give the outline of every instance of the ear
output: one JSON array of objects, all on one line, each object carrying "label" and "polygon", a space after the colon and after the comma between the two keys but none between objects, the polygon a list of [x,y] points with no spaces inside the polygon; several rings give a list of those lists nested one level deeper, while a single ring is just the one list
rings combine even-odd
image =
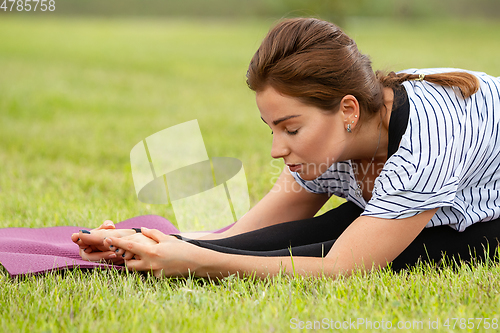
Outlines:
[{"label": "ear", "polygon": [[339,107],[339,112],[341,112],[345,125],[348,131],[350,131],[355,128],[359,119],[360,110],[358,100],[352,95],[347,95],[342,98]]},{"label": "ear", "polygon": [[353,117],[359,118],[359,114],[360,110],[359,107],[359,103],[356,98],[352,95],[345,95],[340,102],[339,111],[343,113],[345,119],[355,118]]}]

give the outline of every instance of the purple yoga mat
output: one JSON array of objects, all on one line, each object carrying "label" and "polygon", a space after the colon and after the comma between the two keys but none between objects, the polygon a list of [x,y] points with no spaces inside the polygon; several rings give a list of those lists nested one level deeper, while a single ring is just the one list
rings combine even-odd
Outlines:
[{"label": "purple yoga mat", "polygon": [[[0,262],[11,276],[42,273],[49,271],[73,268],[78,266],[82,268],[122,268],[115,266],[85,261],[80,259],[78,246],[71,241],[71,234],[88,227],[62,226],[60,227],[36,228],[10,228],[0,229]],[[166,234],[180,233],[165,217],[154,215],[145,215],[129,219],[116,224],[116,229],[126,229],[142,227],[159,230]],[[230,226],[214,231],[221,232]]]}]

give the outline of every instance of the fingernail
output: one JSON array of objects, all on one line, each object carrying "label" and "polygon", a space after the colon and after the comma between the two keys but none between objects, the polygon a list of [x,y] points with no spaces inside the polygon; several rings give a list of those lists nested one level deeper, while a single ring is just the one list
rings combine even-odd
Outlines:
[{"label": "fingernail", "polygon": [[111,253],[109,256],[109,258],[116,258],[116,254],[115,253]]},{"label": "fingernail", "polygon": [[112,245],[110,245],[109,248],[111,249],[115,246]]},{"label": "fingernail", "polygon": [[122,255],[123,259],[125,257],[125,253],[123,253]]},{"label": "fingernail", "polygon": [[119,249],[118,249],[114,252],[118,253],[119,251]]},{"label": "fingernail", "polygon": [[82,233],[86,234],[90,234],[90,231],[86,230],[80,230]]},{"label": "fingernail", "polygon": [[145,227],[141,227],[141,230],[147,230],[145,231],[149,230],[149,229]]},{"label": "fingernail", "polygon": [[77,242],[81,240],[82,239],[78,238]]}]

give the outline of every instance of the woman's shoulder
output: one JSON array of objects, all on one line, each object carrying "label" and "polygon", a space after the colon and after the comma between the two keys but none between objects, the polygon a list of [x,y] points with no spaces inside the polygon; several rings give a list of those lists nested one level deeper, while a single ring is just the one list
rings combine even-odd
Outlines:
[{"label": "woman's shoulder", "polygon": [[[403,82],[403,86],[406,90],[410,107],[408,126],[400,142],[398,152],[410,166],[416,168],[413,172],[418,173],[420,169],[445,164],[451,161],[460,162],[464,158],[474,156],[480,156],[479,147],[487,147],[495,143],[497,139],[496,127],[500,120],[494,112],[500,108],[500,80],[484,73],[467,71],[478,77],[481,86],[478,92],[465,99],[459,89],[427,82],[413,81]],[[409,69],[409,73],[434,73],[461,70],[453,68],[441,68],[437,69]],[[444,159],[439,164],[438,159]]]}]

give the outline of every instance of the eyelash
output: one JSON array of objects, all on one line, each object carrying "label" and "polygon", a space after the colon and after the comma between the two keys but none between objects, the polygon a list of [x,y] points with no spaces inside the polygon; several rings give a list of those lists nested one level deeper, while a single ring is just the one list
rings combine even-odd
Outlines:
[{"label": "eyelash", "polygon": [[[288,133],[287,134],[291,135],[295,135],[298,134],[298,130],[292,131],[284,130]],[[271,132],[272,136],[274,133],[272,130]]]}]

